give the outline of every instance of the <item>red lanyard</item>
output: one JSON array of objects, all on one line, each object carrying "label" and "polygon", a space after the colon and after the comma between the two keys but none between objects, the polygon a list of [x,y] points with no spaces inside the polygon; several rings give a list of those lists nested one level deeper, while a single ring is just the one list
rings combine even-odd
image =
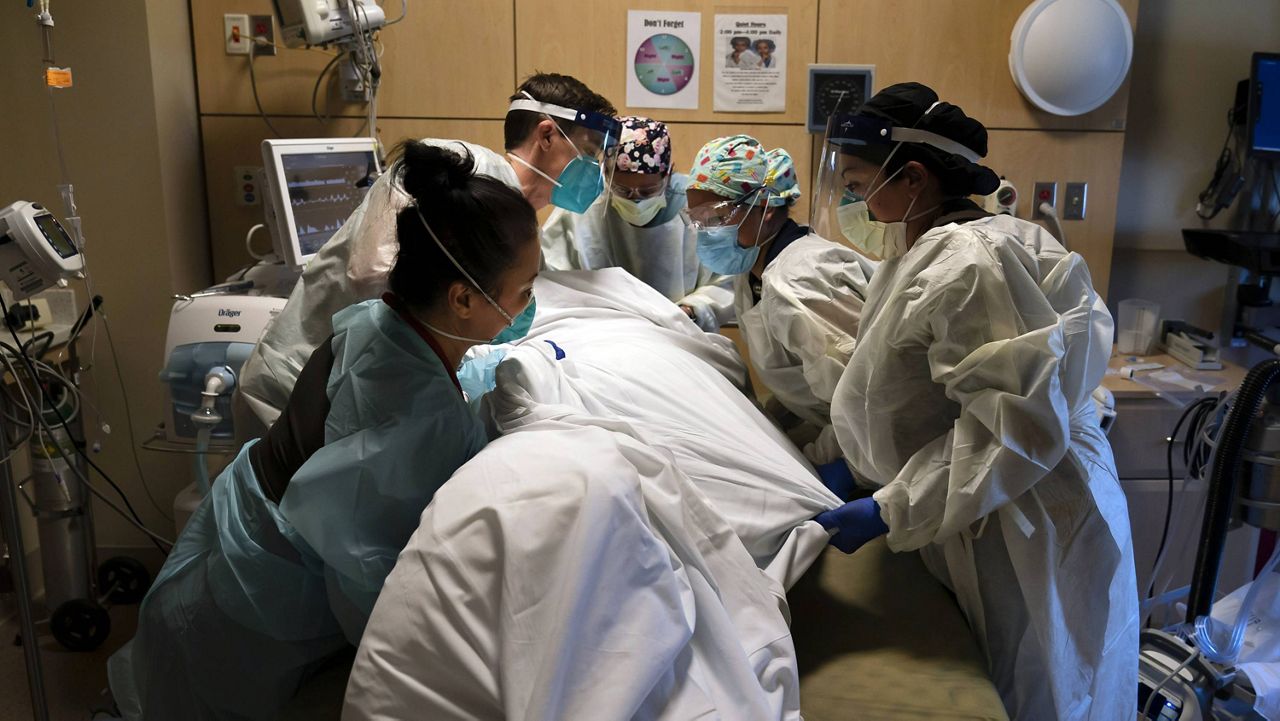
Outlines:
[{"label": "red lanyard", "polygon": [[455,371],[450,365],[442,349],[423,323],[411,314],[401,299],[389,292],[382,294],[381,300],[396,312],[402,320],[424,340],[440,360],[449,374],[450,378],[461,395],[462,389]]}]

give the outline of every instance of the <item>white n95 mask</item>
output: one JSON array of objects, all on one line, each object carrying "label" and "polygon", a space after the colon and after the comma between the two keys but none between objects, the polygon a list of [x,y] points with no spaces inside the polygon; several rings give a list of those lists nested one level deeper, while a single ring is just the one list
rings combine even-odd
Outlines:
[{"label": "white n95 mask", "polygon": [[666,193],[661,193],[655,196],[638,200],[632,200],[614,195],[610,200],[612,207],[624,221],[633,226],[645,226],[655,218],[667,205]]},{"label": "white n95 mask", "polygon": [[[865,197],[837,207],[837,219],[842,233],[849,242],[862,253],[878,260],[887,261],[905,254],[910,244],[907,234],[908,223],[931,212],[937,205],[913,216],[911,211],[917,198],[912,198],[902,219],[894,222],[884,222],[871,219],[867,201],[892,181],[906,166],[902,166]],[[883,170],[883,164],[877,178]]]},{"label": "white n95 mask", "polygon": [[910,244],[907,234],[908,223],[926,215],[937,207],[931,208],[914,215],[909,215],[915,201],[914,197],[906,210],[908,215],[898,222],[884,222],[871,220],[866,200],[860,200],[837,207],[837,217],[842,233],[856,249],[874,259],[885,261],[902,256],[909,248]]}]

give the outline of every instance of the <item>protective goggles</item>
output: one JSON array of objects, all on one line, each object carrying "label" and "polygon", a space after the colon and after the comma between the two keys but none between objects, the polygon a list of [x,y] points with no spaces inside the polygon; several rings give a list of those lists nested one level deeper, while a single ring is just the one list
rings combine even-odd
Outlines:
[{"label": "protective goggles", "polygon": [[726,200],[703,204],[692,208],[686,207],[680,211],[681,218],[696,230],[739,225],[750,211],[751,205],[750,201],[762,189],[758,188],[749,192],[737,200]]},{"label": "protective goggles", "polygon": [[582,111],[528,98],[521,98],[511,102],[507,111],[525,111],[539,113],[554,118],[568,120],[577,127],[588,131],[587,136],[588,147],[579,150],[598,159],[611,158],[617,150],[622,124],[613,116],[591,111]]},{"label": "protective goggles", "polygon": [[967,147],[953,140],[928,131],[898,126],[884,119],[848,112],[833,114],[828,122],[827,144],[848,153],[857,147],[872,145],[892,145],[900,143],[914,143],[927,145],[964,158],[970,162],[977,163],[981,160],[980,156]]}]

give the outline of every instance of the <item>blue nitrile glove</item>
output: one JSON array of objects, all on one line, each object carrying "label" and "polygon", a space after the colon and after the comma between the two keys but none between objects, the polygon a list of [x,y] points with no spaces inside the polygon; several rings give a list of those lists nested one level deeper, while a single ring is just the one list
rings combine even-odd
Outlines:
[{"label": "blue nitrile glove", "polygon": [[457,373],[459,383],[470,401],[475,401],[496,387],[496,367],[506,357],[507,349],[496,349],[486,354],[470,358],[464,361]]},{"label": "blue nitrile glove", "polygon": [[833,493],[843,501],[848,501],[856,486],[854,478],[847,464],[842,457],[833,461],[816,467],[819,476],[824,485]]},{"label": "blue nitrile glove", "polygon": [[887,533],[888,528],[881,518],[879,506],[871,497],[864,497],[847,503],[840,507],[820,513],[815,520],[828,530],[838,530],[829,543],[848,555],[854,552],[867,542]]}]

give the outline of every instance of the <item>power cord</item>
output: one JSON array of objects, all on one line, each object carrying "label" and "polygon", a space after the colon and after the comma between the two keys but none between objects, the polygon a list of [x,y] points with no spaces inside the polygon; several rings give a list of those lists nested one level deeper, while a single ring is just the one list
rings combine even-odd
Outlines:
[{"label": "power cord", "polygon": [[1151,576],[1146,595],[1148,601],[1165,592],[1163,586],[1158,593],[1156,589],[1163,566],[1167,559],[1167,542],[1171,528],[1174,496],[1173,447],[1178,441],[1178,435],[1184,423],[1188,423],[1183,440],[1183,459],[1187,479],[1198,480],[1203,477],[1204,468],[1208,465],[1212,451],[1210,445],[1202,442],[1202,437],[1219,407],[1220,399],[1216,397],[1198,399],[1186,408],[1175,425],[1174,429],[1166,439],[1167,487],[1166,511],[1160,541],[1152,567]]},{"label": "power cord", "polygon": [[[52,444],[70,469],[90,492],[144,533],[158,550],[167,556],[168,550],[162,543],[172,547],[173,542],[153,532],[147,527],[130,502],[127,495],[119,485],[85,453],[81,443],[77,443],[74,434],[65,417],[52,401],[38,379],[38,374],[30,358],[20,349],[22,344],[14,328],[8,328],[17,346],[12,347],[0,342],[0,349],[6,350],[22,360],[35,384],[43,403],[49,403],[62,428],[70,440],[75,452],[115,490],[124,503],[127,513],[94,487],[75,462],[56,441]],[[42,413],[35,414],[40,424],[52,439],[56,435]],[[0,296],[0,312],[7,316],[8,308],[4,299]]]},{"label": "power cord", "polygon": [[274,126],[263,108],[259,95],[256,81],[255,60],[257,53],[258,39],[254,38],[250,44],[249,61],[249,67],[252,91],[255,103],[260,116],[263,121],[276,137],[284,137],[282,133]]}]

